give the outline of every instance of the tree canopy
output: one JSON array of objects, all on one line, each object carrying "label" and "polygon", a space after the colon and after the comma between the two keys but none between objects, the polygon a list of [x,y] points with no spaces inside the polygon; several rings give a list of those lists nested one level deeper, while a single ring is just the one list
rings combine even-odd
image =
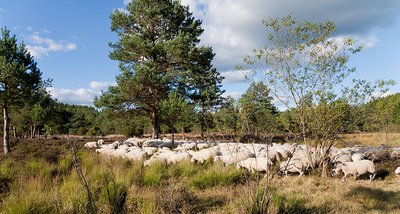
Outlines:
[{"label": "tree canopy", "polygon": [[[205,90],[213,87],[220,88],[220,79],[214,80],[219,73],[212,69],[211,62],[214,56],[211,48],[202,46],[198,47],[199,37],[203,32],[200,20],[196,20],[189,11],[188,7],[181,5],[178,1],[170,0],[158,0],[154,1],[146,0],[134,0],[127,5],[127,11],[115,10],[111,16],[111,30],[117,33],[120,40],[109,45],[114,49],[110,54],[110,58],[119,61],[122,73],[117,78],[117,85],[112,87],[96,100],[96,105],[100,107],[138,110],[143,112],[152,120],[153,132],[153,138],[157,138],[159,134],[160,112],[160,104],[168,95],[172,91],[176,91],[183,96],[191,97],[195,100],[199,97],[195,95],[203,85]],[[208,100],[216,98],[208,94]],[[202,80],[213,79],[215,82]],[[206,82],[201,86],[198,82]]]},{"label": "tree canopy", "polygon": [[11,36],[9,30],[5,28],[1,29],[2,36],[0,39],[0,105],[3,110],[3,124],[4,128],[3,130],[4,152],[6,154],[10,152],[9,139],[9,119],[10,109],[19,105],[22,105],[25,100],[30,99],[36,96],[40,96],[46,94],[45,87],[49,82],[47,81],[43,81],[41,76],[42,74],[33,58],[23,43],[18,44],[15,35]]}]

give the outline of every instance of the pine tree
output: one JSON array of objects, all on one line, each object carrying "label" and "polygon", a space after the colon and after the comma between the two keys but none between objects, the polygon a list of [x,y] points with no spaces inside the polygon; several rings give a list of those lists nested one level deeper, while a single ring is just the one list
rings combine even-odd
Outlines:
[{"label": "pine tree", "polygon": [[46,93],[45,89],[44,89],[48,82],[49,81],[43,81],[41,77],[42,73],[41,73],[32,57],[23,43],[17,44],[17,40],[15,36],[10,36],[10,31],[5,28],[1,30],[2,36],[0,39],[0,105],[3,110],[4,132],[3,130],[4,152],[6,154],[10,152],[9,137],[9,124],[10,120],[9,116],[11,108],[15,106],[20,105],[26,100],[41,93]]},{"label": "pine tree", "polygon": [[258,135],[260,131],[267,131],[271,132],[276,130],[276,118],[278,111],[276,107],[272,103],[273,98],[269,95],[270,91],[264,83],[259,82],[257,83],[252,83],[250,86],[242,96],[239,101],[241,119],[243,128],[246,132]]},{"label": "pine tree", "polygon": [[[200,41],[199,37],[203,31],[200,20],[196,20],[189,11],[188,6],[182,6],[179,1],[171,0],[134,0],[127,6],[126,11],[116,10],[111,16],[112,25],[111,30],[117,33],[120,40],[109,45],[114,49],[110,54],[111,59],[119,61],[122,73],[117,78],[117,85],[111,87],[95,102],[98,107],[112,108],[118,110],[138,110],[144,112],[152,122],[153,131],[152,138],[158,138],[159,134],[160,112],[160,104],[168,95],[172,91],[176,91],[183,96],[187,96],[197,90],[201,85],[197,84],[202,77],[211,74],[211,78],[215,78],[217,72],[211,69],[210,65],[214,55],[209,47],[196,47]],[[205,70],[198,70],[201,68],[208,68]]]}]

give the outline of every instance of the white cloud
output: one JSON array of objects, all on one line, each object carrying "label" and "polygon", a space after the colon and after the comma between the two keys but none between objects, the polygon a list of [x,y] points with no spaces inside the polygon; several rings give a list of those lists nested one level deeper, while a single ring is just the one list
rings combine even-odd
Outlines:
[{"label": "white cloud", "polygon": [[93,105],[93,103],[94,97],[100,95],[100,92],[97,90],[83,88],[75,89],[63,89],[50,87],[46,89],[52,96],[54,98],[61,102],[70,104],[83,105]]},{"label": "white cloud", "polygon": [[132,0],[124,0],[124,5],[128,5],[131,1]]},{"label": "white cloud", "polygon": [[87,88],[71,89],[60,88],[48,87],[47,90],[52,96],[54,98],[61,102],[70,104],[83,105],[93,105],[94,98],[101,95],[101,89],[103,89],[108,86],[113,85],[115,85],[115,83],[104,81],[105,82],[93,81],[89,83],[89,87]]},{"label": "white cloud", "polygon": [[389,0],[384,2],[372,0],[355,0],[351,1],[343,0],[330,1],[310,0],[293,1],[291,0],[251,0],[247,1],[239,0],[181,0],[182,5],[189,5],[195,17],[203,20],[203,27],[205,30],[202,36],[202,44],[212,46],[216,54],[214,63],[219,70],[224,71],[232,70],[237,64],[243,64],[242,60],[253,48],[262,48],[266,42],[266,27],[262,25],[262,20],[272,17],[281,17],[291,14],[298,20],[321,21],[331,20],[335,22],[337,27],[334,37],[349,35],[361,40],[365,48],[370,48],[377,44],[379,40],[371,33],[374,28],[381,28],[391,24],[399,17],[400,11],[400,1],[396,0]]},{"label": "white cloud", "polygon": [[378,42],[379,44],[379,40],[376,36],[372,35],[367,36],[369,37],[363,38],[357,38],[359,39],[355,38],[366,48],[371,48],[375,47]]},{"label": "white cloud", "polygon": [[[48,56],[50,52],[57,52],[61,51],[66,52],[78,49],[75,43],[73,43],[62,41],[53,41],[55,40],[49,38],[41,37],[39,32],[35,32],[29,36],[28,39],[29,40],[31,44],[27,45],[27,47],[31,54],[36,57],[39,58],[43,56]],[[49,32],[48,29],[47,32]]]},{"label": "white cloud", "polygon": [[382,98],[386,97],[390,95],[391,95],[395,94],[391,91],[388,91],[384,92],[374,92],[370,98],[367,100]]},{"label": "white cloud", "polygon": [[100,90],[112,85],[115,85],[116,83],[105,81],[104,82],[92,81],[91,83],[90,81],[90,85],[89,83],[91,89],[98,90]]},{"label": "white cloud", "polygon": [[221,72],[221,74],[224,78],[223,82],[224,84],[231,83],[235,83],[242,82],[246,81],[246,75],[248,74],[249,70],[235,70],[231,71]]},{"label": "white cloud", "polygon": [[226,98],[226,97],[230,96],[234,98],[235,100],[239,100],[241,98],[242,94],[242,92],[232,91],[228,92],[225,92],[222,96]]}]

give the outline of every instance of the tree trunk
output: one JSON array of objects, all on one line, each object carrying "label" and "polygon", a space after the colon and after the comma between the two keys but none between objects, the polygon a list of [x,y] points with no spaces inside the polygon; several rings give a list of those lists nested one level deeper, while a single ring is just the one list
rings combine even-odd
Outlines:
[{"label": "tree trunk", "polygon": [[36,124],[34,124],[33,127],[32,131],[31,138],[35,138],[36,130]]},{"label": "tree trunk", "polygon": [[40,139],[40,126],[37,126],[37,134],[39,141]]},{"label": "tree trunk", "polygon": [[9,142],[9,122],[8,113],[8,109],[7,107],[3,107],[3,116],[4,124],[3,128],[4,128],[3,132],[4,150],[4,154],[6,154],[6,155],[11,152]]},{"label": "tree trunk", "polygon": [[17,137],[16,131],[16,127],[14,126],[12,127],[13,133],[13,138],[16,139]]},{"label": "tree trunk", "polygon": [[204,142],[204,138],[205,124],[205,111],[204,107],[202,107],[201,118],[201,141]]},{"label": "tree trunk", "polygon": [[13,132],[13,136],[15,143],[18,143],[19,141],[19,137],[17,137],[16,127],[14,125],[12,128]]},{"label": "tree trunk", "polygon": [[175,135],[174,130],[174,126],[175,125],[171,124],[172,134],[172,145],[174,145],[174,133]]},{"label": "tree trunk", "polygon": [[159,129],[158,125],[159,127],[158,114],[155,112],[153,112],[153,118],[151,119],[153,119],[152,123],[153,121],[152,126],[153,126],[152,139],[158,139],[159,137]]},{"label": "tree trunk", "polygon": [[181,130],[182,130],[182,140],[186,140],[185,133],[185,129],[183,126]]}]

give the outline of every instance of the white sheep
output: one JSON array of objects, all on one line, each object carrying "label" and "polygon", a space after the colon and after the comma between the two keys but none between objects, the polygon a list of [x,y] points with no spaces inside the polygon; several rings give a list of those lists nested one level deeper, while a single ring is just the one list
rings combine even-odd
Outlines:
[{"label": "white sheep", "polygon": [[99,146],[98,143],[99,142],[88,142],[84,144],[84,147],[89,148],[97,148]]},{"label": "white sheep", "polygon": [[260,157],[256,158],[249,158],[245,160],[241,161],[237,163],[237,169],[239,169],[241,167],[245,168],[252,172],[256,171],[261,172],[267,172],[269,168],[272,164],[272,161],[269,159],[265,157]]},{"label": "white sheep", "polygon": [[339,164],[343,164],[349,162],[353,161],[352,160],[352,157],[350,155],[346,154],[340,154],[336,156],[335,156],[332,161],[333,161],[333,163]]},{"label": "white sheep", "polygon": [[162,159],[156,158],[152,159],[150,159],[145,161],[144,164],[144,166],[149,166],[155,163],[162,162],[160,163],[166,164],[166,159],[160,158]]},{"label": "white sheep", "polygon": [[305,167],[304,163],[300,160],[294,160],[290,159],[290,161],[285,161],[280,164],[280,172],[283,172],[287,177],[288,172],[292,172],[294,173],[298,172],[300,177],[303,176],[305,168]]},{"label": "white sheep", "polygon": [[138,146],[136,147],[141,147],[143,144],[147,139],[135,138],[130,138],[126,140],[125,139],[124,144]]},{"label": "white sheep", "polygon": [[198,151],[194,151],[188,152],[192,155],[191,162],[195,162],[195,161],[199,163],[203,163],[207,160],[216,156],[220,153],[219,152],[217,149],[213,148],[209,148],[207,149],[206,149]]},{"label": "white sheep", "polygon": [[347,176],[350,175],[354,175],[356,180],[360,175],[366,174],[370,174],[370,181],[371,181],[375,178],[376,172],[375,166],[373,162],[369,160],[359,160],[361,161],[353,162],[347,162],[342,165],[337,167],[334,171],[334,176],[336,176],[341,170],[344,174],[344,175],[342,179],[344,181]]},{"label": "white sheep", "polygon": [[112,156],[117,157],[123,157],[127,152],[128,154],[128,149],[123,147],[122,147],[120,148],[119,148],[115,150],[108,155]]},{"label": "white sheep", "polygon": [[254,157],[254,154],[248,151],[244,151],[240,152],[226,155],[219,156],[215,156],[214,159],[214,161],[218,161],[219,160],[226,164],[225,165],[225,166],[238,163],[239,162],[247,159],[250,158]]},{"label": "white sheep", "polygon": [[157,150],[157,148],[155,147],[143,147],[142,150],[147,153],[148,156],[152,156]]},{"label": "white sheep", "polygon": [[397,167],[395,171],[395,174],[400,175],[400,167]]},{"label": "white sheep", "polygon": [[167,161],[168,164],[174,164],[174,165],[179,162],[182,161],[186,160],[190,160],[191,159],[191,155],[189,153],[185,152],[181,153],[175,154],[168,158]]},{"label": "white sheep", "polygon": [[209,147],[209,144],[207,143],[197,143],[197,148],[200,150],[204,149]]},{"label": "white sheep", "polygon": [[351,158],[353,162],[356,162],[364,159],[364,155],[359,153],[356,153],[352,155]]},{"label": "white sheep", "polygon": [[144,151],[140,150],[134,150],[130,151],[123,156],[123,158],[126,158],[133,161],[141,161],[146,159],[147,155],[148,154]]}]

